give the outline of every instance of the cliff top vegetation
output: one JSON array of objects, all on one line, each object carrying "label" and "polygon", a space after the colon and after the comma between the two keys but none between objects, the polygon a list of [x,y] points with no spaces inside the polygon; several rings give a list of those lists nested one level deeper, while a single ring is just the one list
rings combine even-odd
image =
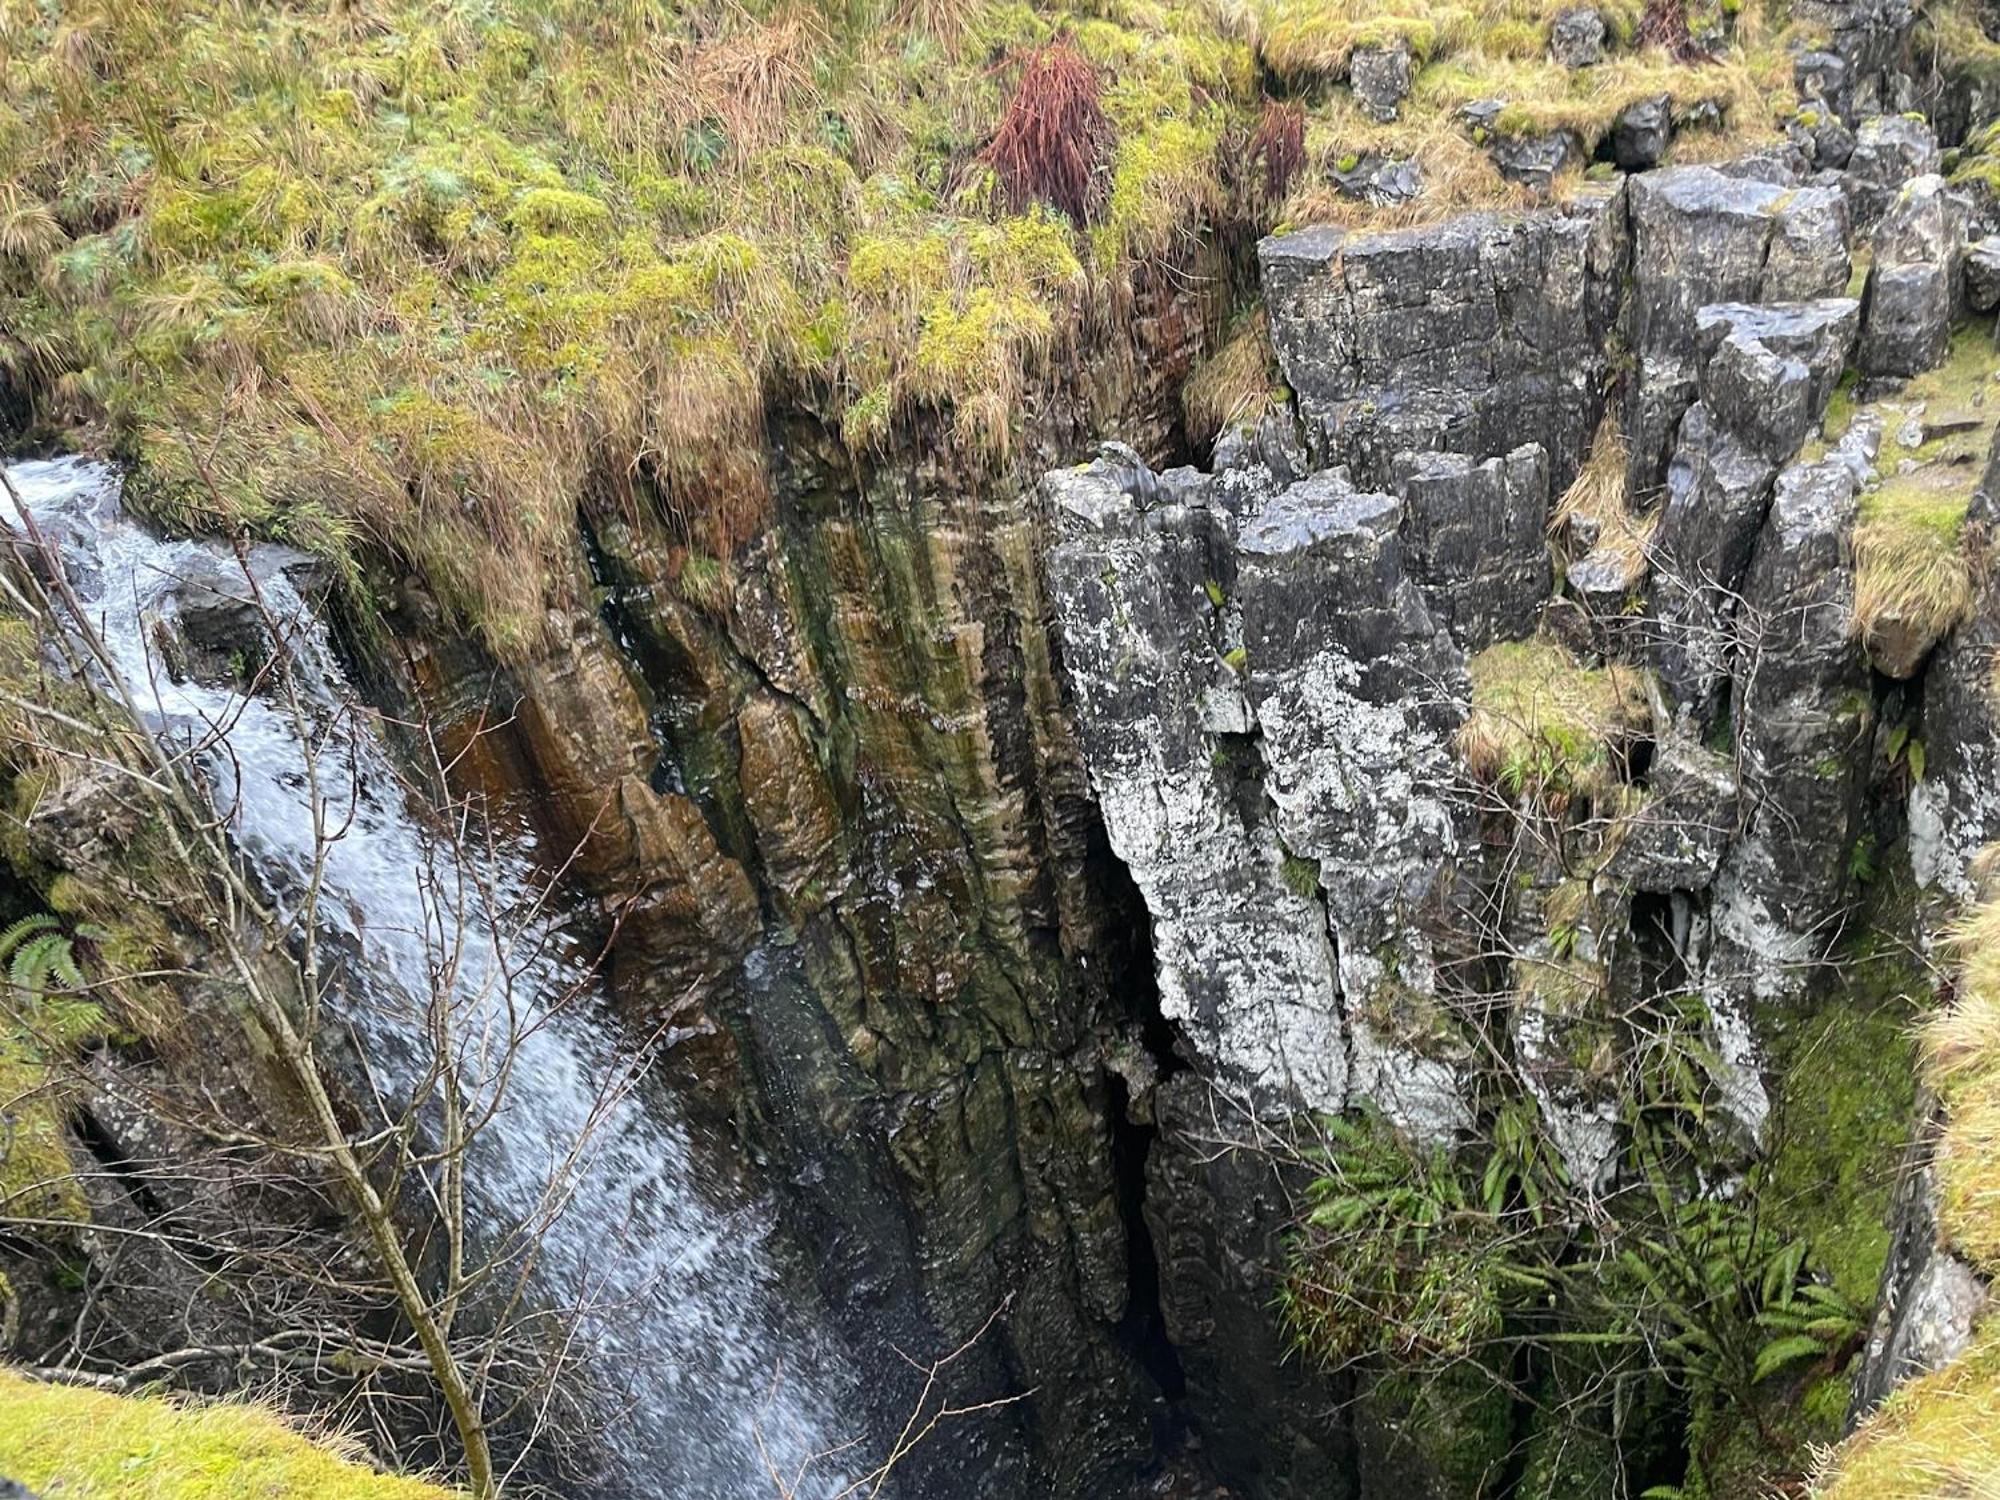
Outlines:
[{"label": "cliff top vegetation", "polygon": [[360,1464],[338,1443],[314,1443],[266,1407],[241,1403],[194,1404],[155,1396],[127,1396],[33,1382],[0,1370],[0,1472],[38,1490],[75,1498],[148,1496],[163,1500],[234,1500],[252,1496],[288,1500],[447,1500],[454,1492],[416,1479],[381,1475]]},{"label": "cliff top vegetation", "polygon": [[[851,0],[843,6],[580,4],[572,0],[376,0],[337,6],[3,0],[0,20],[0,382],[40,429],[135,460],[135,495],[171,524],[279,536],[341,559],[371,550],[412,564],[450,611],[504,652],[532,647],[549,601],[571,589],[574,510],[587,485],[664,518],[684,547],[720,556],[763,518],[767,491],[764,415],[773,398],[801,397],[865,451],[916,405],[941,406],[972,450],[1004,451],[1033,371],[1093,307],[1114,311],[1135,267],[1171,257],[1178,239],[1229,214],[1261,224],[1383,211],[1336,195],[1328,175],[1349,157],[1391,150],[1420,159],[1428,182],[1413,213],[1514,197],[1456,108],[1475,96],[1505,101],[1496,129],[1577,128],[1593,140],[1632,96],[1722,101],[1730,128],[1692,151],[1770,134],[1792,105],[1777,30],[1749,9],[1714,15],[1713,56],[1685,62],[1616,4],[1606,61],[1572,73],[1544,57],[1556,0],[1356,7],[1345,0],[1111,0],[1070,10],[988,0]],[[1419,67],[1399,122],[1367,121],[1342,83],[1353,49],[1384,31],[1408,40]],[[1074,108],[1086,149],[1061,169],[1043,112]]]}]

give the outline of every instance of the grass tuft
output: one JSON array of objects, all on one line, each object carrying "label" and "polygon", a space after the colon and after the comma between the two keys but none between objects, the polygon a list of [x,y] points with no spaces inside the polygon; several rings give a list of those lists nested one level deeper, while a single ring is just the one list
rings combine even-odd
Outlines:
[{"label": "grass tuft", "polygon": [[1533,797],[1558,808],[1577,796],[1595,799],[1612,794],[1619,780],[1614,749],[1651,727],[1649,700],[1643,672],[1614,662],[1598,668],[1583,667],[1561,644],[1540,638],[1494,645],[1467,663],[1472,685],[1471,711],[1458,734],[1459,754],[1474,775],[1516,797]]},{"label": "grass tuft", "polygon": [[415,1479],[381,1475],[363,1466],[357,1446],[339,1441],[313,1442],[268,1408],[236,1402],[199,1404],[152,1396],[124,1396],[37,1383],[0,1371],[0,1472],[39,1491],[84,1500],[147,1496],[162,1500],[235,1500],[249,1495],[277,1500],[449,1500],[456,1492]]},{"label": "grass tuft", "polygon": [[1101,170],[1112,131],[1101,104],[1101,85],[1095,68],[1066,40],[1058,40],[1031,53],[1025,61],[1018,86],[982,159],[994,168],[1011,206],[1017,213],[1040,201],[1058,209],[1079,225],[1093,220],[1105,194]]},{"label": "grass tuft", "polygon": [[[1994,386],[1992,350],[1985,332],[1969,328],[1956,335],[1946,361],[1875,405],[1886,429],[1878,465],[1887,477],[1861,498],[1854,540],[1856,575],[1854,630],[1872,651],[1913,663],[1969,615],[1975,580],[1962,533],[1967,510],[2000,421],[2000,390]],[[1912,421],[1945,429],[1910,449],[1903,445],[1902,430]],[[1825,429],[1852,422],[1852,412],[1845,406],[1837,413],[1830,409]]]},{"label": "grass tuft", "polygon": [[1206,442],[1233,426],[1254,427],[1270,407],[1283,399],[1282,384],[1269,338],[1266,316],[1261,306],[1238,321],[1213,355],[1193,371],[1181,392],[1191,438]]}]

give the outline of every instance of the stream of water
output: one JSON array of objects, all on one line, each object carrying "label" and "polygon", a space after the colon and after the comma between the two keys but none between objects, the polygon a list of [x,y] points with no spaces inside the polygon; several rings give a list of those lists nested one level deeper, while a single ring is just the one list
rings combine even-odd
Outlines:
[{"label": "stream of water", "polygon": [[[272,613],[282,620],[311,722],[323,733],[333,823],[346,827],[327,849],[320,922],[329,945],[355,956],[343,1006],[379,1080],[408,1079],[424,1048],[417,1024],[440,949],[463,946],[457,977],[474,1030],[519,1040],[496,1126],[484,1135],[474,1165],[476,1212],[501,1217],[532,1214],[556,1165],[582,1140],[582,1159],[568,1204],[545,1237],[539,1284],[553,1306],[588,1302],[604,1310],[583,1319],[589,1361],[625,1398],[610,1423],[607,1496],[769,1500],[776,1492],[759,1444],[786,1474],[853,1435],[852,1379],[825,1343],[791,1326],[774,1259],[771,1205],[717,1180],[663,1091],[634,1076],[587,1004],[559,1003],[594,981],[543,915],[525,932],[487,916],[533,908],[537,881],[528,835],[513,833],[466,902],[439,902],[427,869],[453,883],[452,853],[430,837],[313,613],[287,578],[280,549],[259,548],[255,570]],[[306,885],[316,838],[294,716],[266,698],[167,676],[153,657],[153,622],[175,610],[181,579],[239,569],[234,553],[199,542],[162,539],[123,514],[115,470],[67,458],[13,465],[7,472],[41,528],[61,543],[68,573],[156,734],[177,744],[226,723],[228,751],[203,757],[219,805],[230,813],[233,836],[274,903],[295,903]],[[539,1022],[525,1028],[507,1019],[508,990],[519,1013]],[[804,1495],[836,1487],[831,1472]],[[0,492],[0,520],[18,521]]]}]

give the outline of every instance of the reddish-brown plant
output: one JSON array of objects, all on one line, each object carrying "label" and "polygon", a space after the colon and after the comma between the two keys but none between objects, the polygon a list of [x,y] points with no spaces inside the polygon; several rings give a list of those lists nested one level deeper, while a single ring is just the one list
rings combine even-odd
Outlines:
[{"label": "reddish-brown plant", "polygon": [[1269,202],[1281,201],[1305,160],[1303,107],[1296,103],[1284,104],[1267,99],[1257,128],[1250,140],[1248,156],[1254,168],[1261,163]]},{"label": "reddish-brown plant", "polygon": [[1641,43],[1661,46],[1679,63],[1711,61],[1711,54],[1694,39],[1688,23],[1686,0],[1647,0],[1639,30]]},{"label": "reddish-brown plant", "polygon": [[993,167],[1013,210],[1019,211],[1038,201],[1052,205],[1080,225],[1092,219],[1103,201],[1103,166],[1113,134],[1100,102],[1101,82],[1096,69],[1062,37],[1028,55],[1019,84],[982,159]]}]

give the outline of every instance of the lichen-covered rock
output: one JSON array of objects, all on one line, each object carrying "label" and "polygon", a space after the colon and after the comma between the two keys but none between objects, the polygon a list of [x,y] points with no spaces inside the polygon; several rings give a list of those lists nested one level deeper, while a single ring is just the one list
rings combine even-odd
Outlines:
[{"label": "lichen-covered rock", "polygon": [[1793,19],[1826,41],[1822,51],[1839,59],[1844,66],[1839,111],[1848,120],[1909,109],[1913,88],[1909,74],[1920,65],[1910,54],[1910,40],[1917,9],[1909,0],[1799,0],[1790,13]]},{"label": "lichen-covered rock", "polygon": [[1713,882],[1722,857],[1739,828],[1739,789],[1734,768],[1725,756],[1701,746],[1685,735],[1675,734],[1664,740],[1655,755],[1644,806],[1620,827],[1605,873],[1612,879],[1639,890],[1660,893],[1703,890]]},{"label": "lichen-covered rock", "polygon": [[1211,605],[1210,584],[1220,593],[1234,586],[1233,518],[1220,508],[1169,502],[1149,510],[1140,471],[1098,461],[1086,470],[1054,473],[1046,481],[1057,538],[1047,562],[1078,730],[1113,850],[1125,861],[1154,919],[1153,944],[1161,1008],[1226,1082],[1279,1109],[1340,1107],[1347,1097],[1349,1057],[1335,995],[1336,959],[1319,902],[1285,883],[1276,835],[1256,787],[1261,768],[1255,747],[1242,744],[1248,722],[1223,612]]},{"label": "lichen-covered rock", "polygon": [[1411,201],[1420,195],[1424,187],[1424,173],[1415,159],[1388,157],[1374,151],[1334,163],[1330,170],[1332,182],[1344,195],[1378,206],[1387,206]]},{"label": "lichen-covered rock", "polygon": [[1856,362],[1865,375],[1907,379],[1934,367],[1942,360],[1948,346],[1958,290],[1964,239],[1964,209],[1939,176],[1930,173],[1907,182],[1885,208],[1873,237],[1875,255],[1864,296],[1862,334]]},{"label": "lichen-covered rock", "polygon": [[1255,474],[1157,476],[1105,459],[1045,481],[1059,535],[1048,565],[1080,738],[1113,849],[1126,861],[1151,913],[1162,1012],[1178,1023],[1211,1077],[1276,1115],[1368,1097],[1428,1138],[1450,1133],[1465,1108],[1452,1067],[1375,1033],[1364,1014],[1390,986],[1428,987],[1428,955],[1403,918],[1427,900],[1459,835],[1441,796],[1450,776],[1447,742],[1456,711],[1449,687],[1459,656],[1404,568],[1399,502],[1325,473],[1279,491]]},{"label": "lichen-covered rock", "polygon": [[1549,27],[1549,56],[1564,67],[1575,69],[1594,65],[1603,60],[1607,30],[1602,14],[1592,6],[1578,6],[1558,13]]},{"label": "lichen-covered rock", "polygon": [[1559,129],[1536,135],[1494,134],[1487,144],[1488,152],[1502,178],[1544,192],[1550,189],[1558,173],[1587,159],[1583,139],[1574,130]]},{"label": "lichen-covered rock", "polygon": [[1409,94],[1413,77],[1413,59],[1408,43],[1399,39],[1385,46],[1355,48],[1349,63],[1349,82],[1357,103],[1368,116],[1381,124],[1397,119],[1400,104]]},{"label": "lichen-covered rock", "polygon": [[1850,202],[1856,230],[1871,230],[1907,182],[1938,171],[1942,158],[1934,135],[1926,122],[1894,114],[1877,114],[1857,126],[1853,149],[1842,176],[1842,185]]},{"label": "lichen-covered rock", "polygon": [[1988,235],[1967,246],[1963,267],[1963,293],[1967,309],[1975,313],[1989,313],[2000,307],[2000,236]]},{"label": "lichen-covered rock", "polygon": [[1714,695],[1728,674],[1738,591],[1779,469],[1798,449],[1825,409],[1854,340],[1858,310],[1851,299],[1828,298],[1755,308],[1733,303],[1706,306],[1695,315],[1699,402],[1686,413],[1667,474],[1666,495],[1653,546],[1654,604],[1659,624],[1661,681],[1677,701],[1693,705],[1704,720],[1719,704]]},{"label": "lichen-covered rock", "polygon": [[1920,1138],[1905,1161],[1892,1212],[1892,1237],[1882,1287],[1854,1387],[1853,1418],[1865,1416],[1906,1380],[1943,1367],[1969,1347],[1974,1330],[1990,1301],[1990,1291],[1981,1278],[1943,1243],[1937,1219],[1938,1190],[1935,1170],[1926,1157],[1932,1141]]},{"label": "lichen-covered rock", "polygon": [[1738,997],[1796,994],[1847,908],[1850,859],[1867,772],[1873,715],[1868,669],[1850,628],[1854,581],[1850,546],[1865,436],[1857,431],[1844,450],[1821,462],[1795,465],[1781,474],[1742,589],[1730,713],[1744,800],[1744,831],[1725,857],[1715,883],[1714,939],[1706,980],[1711,994]]},{"label": "lichen-covered rock", "polygon": [[1832,52],[1809,50],[1796,54],[1793,60],[1794,83],[1801,99],[1828,111],[1839,119],[1849,118],[1851,111],[1850,71],[1844,58]]},{"label": "lichen-covered rock", "polygon": [[1538,441],[1549,455],[1552,489],[1566,485],[1582,458],[1601,411],[1605,337],[1615,318],[1625,262],[1622,203],[1617,191],[1591,191],[1573,205],[1511,217],[1479,213],[1422,229],[1359,235],[1325,227],[1265,240],[1258,248],[1274,348],[1306,422],[1312,455],[1322,466],[1347,465],[1358,485],[1389,488],[1397,453],[1450,450],[1480,459]]},{"label": "lichen-covered rock", "polygon": [[1628,489],[1637,497],[1652,495],[1661,484],[1682,416],[1696,398],[1702,336],[1698,310],[1716,303],[1770,303],[1828,298],[1842,291],[1848,281],[1847,218],[1839,193],[1827,188],[1790,188],[1754,178],[1734,177],[1706,165],[1664,169],[1630,179],[1634,279],[1629,326],[1640,369],[1627,400],[1624,425],[1629,448]]},{"label": "lichen-covered rock", "polygon": [[1475,652],[1496,641],[1529,635],[1552,582],[1546,531],[1550,500],[1547,455],[1533,443],[1481,463],[1452,453],[1404,454],[1396,460],[1396,489],[1403,502],[1402,531],[1409,574],[1424,591],[1431,610],[1466,652]]},{"label": "lichen-covered rock", "polygon": [[[1781,357],[1799,361],[1807,371],[1807,421],[1818,423],[1852,355],[1860,327],[1860,303],[1850,297],[1826,297],[1804,302],[1720,303],[1702,307],[1696,314],[1697,343],[1704,356],[1712,360],[1725,340],[1746,339]],[[1744,419],[1770,427],[1769,419],[1753,413],[1743,413]]]}]

